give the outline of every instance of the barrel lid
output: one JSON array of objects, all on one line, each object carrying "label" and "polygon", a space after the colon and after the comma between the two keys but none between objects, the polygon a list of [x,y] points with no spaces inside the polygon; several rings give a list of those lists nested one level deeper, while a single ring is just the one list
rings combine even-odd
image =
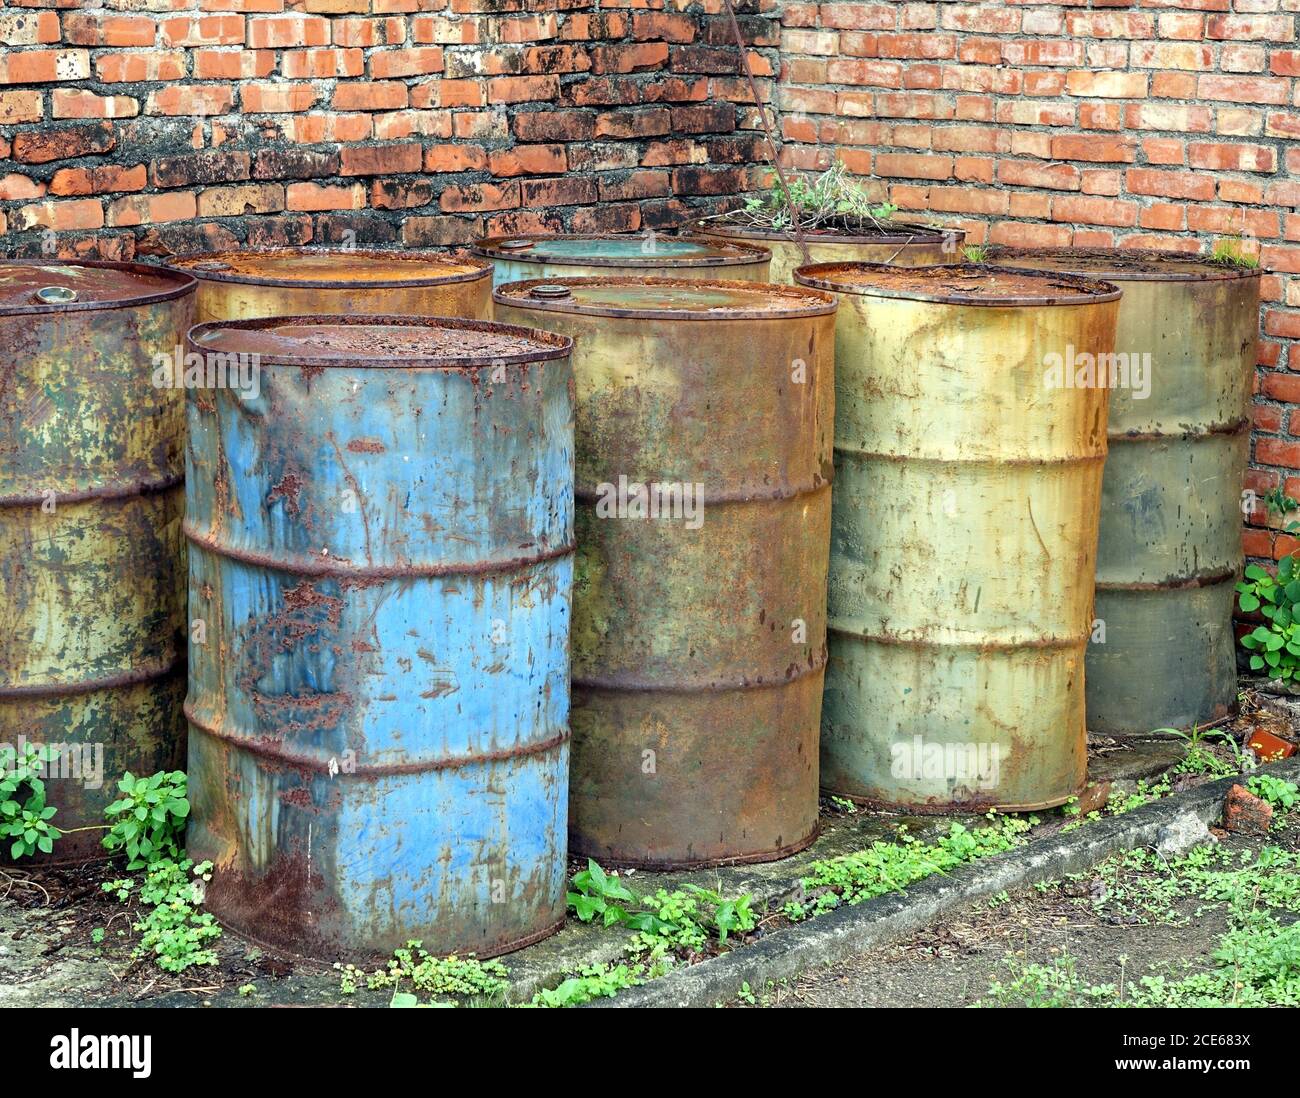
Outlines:
[{"label": "barrel lid", "polygon": [[1110,282],[1063,273],[979,264],[959,264],[913,267],[863,263],[827,263],[802,266],[793,273],[798,284],[846,293],[973,306],[1030,306],[1096,303],[1118,299],[1122,291]]},{"label": "barrel lid", "polygon": [[490,236],[482,239],[471,249],[475,254],[495,259],[560,265],[642,267],[658,268],[673,267],[727,266],[762,262],[770,258],[770,250],[755,245],[691,236],[608,234],[526,234],[513,236]]},{"label": "barrel lid", "polygon": [[0,261],[0,315],[16,315],[129,307],[160,302],[193,292],[197,285],[191,276],[147,264],[86,260],[4,259]]},{"label": "barrel lid", "polygon": [[1256,277],[1263,273],[1262,268],[1247,268],[1214,260],[1207,256],[1142,249],[1075,248],[1018,248],[999,246],[989,250],[989,257],[999,265],[1055,270],[1104,278],[1111,281],[1196,281]]},{"label": "barrel lid", "polygon": [[[870,224],[850,229],[825,224],[801,229],[803,237],[810,242],[893,245],[922,244],[942,244],[955,233],[964,236],[964,231],[959,229],[945,230],[891,220],[880,223],[879,228],[874,228]],[[796,242],[794,230],[779,230],[758,224],[746,224],[744,211],[735,211],[720,218],[706,218],[687,223],[685,231],[750,240]]]},{"label": "barrel lid", "polygon": [[286,287],[339,289],[356,286],[380,288],[418,287],[472,280],[489,276],[491,264],[462,252],[443,253],[426,250],[405,251],[376,248],[269,247],[169,256],[167,266],[183,270],[203,280]]},{"label": "barrel lid", "polygon": [[451,318],[378,315],[323,315],[275,317],[211,322],[192,327],[187,336],[188,343],[199,352],[257,355],[260,363],[310,367],[385,368],[452,368],[533,362],[568,357],[573,343],[570,337],[520,326]]},{"label": "barrel lid", "polygon": [[627,318],[703,320],[718,319],[773,319],[834,313],[837,301],[828,294],[795,286],[730,280],[685,280],[661,278],[589,277],[558,280],[526,280],[500,285],[492,295],[498,304],[523,308]]}]

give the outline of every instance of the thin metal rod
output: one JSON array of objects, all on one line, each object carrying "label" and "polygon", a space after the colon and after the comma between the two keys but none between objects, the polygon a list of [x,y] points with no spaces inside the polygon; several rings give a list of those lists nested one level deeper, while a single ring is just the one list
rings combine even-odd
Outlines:
[{"label": "thin metal rod", "polygon": [[779,149],[768,120],[747,55],[747,48],[740,30],[732,0],[723,0],[728,14],[733,34],[736,41],[743,70],[746,77],[767,138],[772,151],[773,163],[781,186],[789,204],[793,231],[805,265],[813,262],[804,237],[799,217],[799,207],[795,201],[779,162],[780,156]]}]

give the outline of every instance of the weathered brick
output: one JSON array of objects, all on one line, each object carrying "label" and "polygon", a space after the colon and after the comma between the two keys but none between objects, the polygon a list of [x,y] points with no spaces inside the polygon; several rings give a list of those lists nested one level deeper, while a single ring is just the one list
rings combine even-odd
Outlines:
[{"label": "weathered brick", "polygon": [[105,83],[168,82],[183,79],[186,74],[186,59],[183,51],[167,51],[155,49],[145,53],[97,54],[94,61],[96,79]]},{"label": "weathered brick", "polygon": [[231,217],[278,212],[285,208],[285,194],[283,185],[271,183],[252,183],[212,188],[200,191],[197,197],[198,215],[202,217]]},{"label": "weathered brick", "polygon": [[346,146],[340,150],[340,174],[344,176],[381,175],[418,172],[422,169],[423,157],[421,146],[415,142],[401,144],[365,146]]},{"label": "weathered brick", "polygon": [[36,131],[20,131],[13,137],[12,152],[14,159],[24,163],[42,163],[82,156],[107,153],[117,145],[116,131],[110,122],[61,127],[50,127]]},{"label": "weathered brick", "polygon": [[162,194],[129,196],[109,202],[107,213],[107,225],[112,226],[133,226],[191,219],[197,216],[197,204],[195,194],[187,192],[169,192]]},{"label": "weathered brick", "polygon": [[491,151],[488,156],[489,170],[494,176],[506,178],[528,174],[554,174],[563,172],[568,164],[564,145],[553,144],[549,145],[518,145],[508,149]]},{"label": "weathered brick", "polygon": [[362,183],[325,185],[312,182],[296,182],[287,185],[285,189],[286,208],[295,211],[321,211],[359,209],[366,205],[366,189]]},{"label": "weathered brick", "polygon": [[146,112],[150,114],[196,116],[221,115],[231,110],[233,103],[233,88],[226,85],[175,85],[149,92],[146,104]]},{"label": "weathered brick", "polygon": [[[153,47],[158,33],[158,24],[153,17],[145,15],[117,15],[83,12],[64,13],[62,27],[63,39],[67,44],[100,47]],[[47,14],[54,20],[55,30],[54,36],[43,41],[59,41],[57,16],[53,12]]]},{"label": "weathered brick", "polygon": [[487,151],[479,146],[449,144],[432,146],[424,151],[424,171],[432,173],[444,173],[485,170],[487,166],[488,156]]},{"label": "weathered brick", "polygon": [[116,192],[130,192],[143,190],[147,182],[147,171],[145,165],[124,166],[111,164],[88,168],[67,168],[56,171],[50,181],[49,190],[52,195],[70,196],[89,195]]},{"label": "weathered brick", "polygon": [[154,187],[165,188],[193,187],[217,183],[247,180],[250,175],[251,156],[249,152],[241,150],[208,150],[182,156],[162,157],[153,161],[150,169]]},{"label": "weathered brick", "polygon": [[20,207],[13,214],[13,227],[16,232],[39,228],[61,231],[99,229],[105,225],[103,204],[97,199],[71,199],[66,201],[50,200]]},{"label": "weathered brick", "polygon": [[24,49],[9,51],[0,51],[0,84],[24,84],[88,79],[90,72],[90,52],[85,49]]},{"label": "weathered brick", "polygon": [[133,117],[139,114],[139,102],[130,96],[102,96],[80,89],[56,88],[52,94],[52,117],[57,118],[122,118]]},{"label": "weathered brick", "polygon": [[520,201],[520,186],[516,180],[502,185],[488,183],[456,185],[449,186],[443,190],[439,200],[441,208],[448,212],[486,211],[519,207]]},{"label": "weathered brick", "polygon": [[[308,179],[334,176],[339,173],[340,157],[339,152],[325,152],[297,149],[268,148],[258,150],[254,156],[251,167],[252,178],[260,180],[285,179]],[[243,176],[229,178],[248,178]]]},{"label": "weathered brick", "polygon": [[8,125],[41,121],[43,117],[43,104],[41,92],[34,90],[0,90],[0,125]]},{"label": "weathered brick", "polygon": [[333,92],[331,104],[336,111],[377,111],[403,108],[408,105],[408,90],[405,84],[395,81],[374,82],[364,81],[338,82]]}]

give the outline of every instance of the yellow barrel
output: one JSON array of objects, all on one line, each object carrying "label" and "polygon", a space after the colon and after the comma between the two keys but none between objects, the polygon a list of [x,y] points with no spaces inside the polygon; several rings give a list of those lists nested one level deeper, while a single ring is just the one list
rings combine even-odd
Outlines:
[{"label": "yellow barrel", "polygon": [[1109,390],[1059,368],[1065,359],[1113,351],[1120,290],[1097,280],[966,265],[919,268],[825,264],[799,268],[796,280],[839,294],[836,345],[835,483],[829,588],[829,655],[822,725],[822,788],[862,802],[931,811],[1038,808],[1062,803],[1085,783],[1084,653],[1088,643]]},{"label": "yellow barrel", "polygon": [[817,744],[825,653],[825,620],[833,403],[834,299],[818,291],[742,281],[593,278],[508,284],[496,290],[497,315],[511,323],[572,335],[576,392],[576,558],[572,639],[573,731],[570,812],[570,851],[606,861],[662,867],[774,859],[811,843],[817,826]]},{"label": "yellow barrel", "polygon": [[795,269],[806,263],[875,263],[904,266],[948,265],[958,259],[965,236],[964,230],[948,228],[940,229],[902,221],[887,221],[878,232],[855,232],[818,228],[804,231],[809,257],[806,261],[793,233],[717,219],[702,219],[686,224],[684,232],[729,242],[765,246],[773,254],[768,278],[774,283],[791,283]]},{"label": "yellow barrel", "polygon": [[1241,539],[1242,492],[1249,451],[1250,405],[1259,330],[1260,271],[1182,254],[1104,249],[998,249],[998,264],[1069,272],[1113,281],[1124,287],[1117,332],[1114,388],[1109,415],[1109,455],[1104,476],[1097,568],[1096,620],[1087,658],[1087,711],[1091,731],[1120,736],[1213,723],[1236,712],[1238,691],[1232,617],[1235,587],[1244,563]]},{"label": "yellow barrel", "polygon": [[384,314],[482,319],[491,318],[491,263],[463,253],[355,248],[286,247],[282,248],[255,248],[169,257],[167,265],[198,278],[197,315],[198,322],[245,319],[282,315],[351,315]]},{"label": "yellow barrel", "polygon": [[656,277],[768,281],[771,252],[766,248],[740,242],[729,242],[706,237],[615,234],[583,234],[500,236],[485,237],[473,249],[474,254],[494,262],[494,285],[526,279],[565,279],[581,277]]},{"label": "yellow barrel", "polygon": [[[181,528],[184,505],[184,394],[166,382],[193,317],[195,282],[189,276],[144,265],[84,261],[0,260],[0,579],[0,768],[10,765],[4,750],[44,745],[57,753],[46,780],[46,803],[58,810],[50,822],[62,831],[100,826],[123,771],[147,775],[183,764],[186,635],[184,547]],[[47,856],[56,862],[102,856],[101,830],[82,830],[59,838]]]}]

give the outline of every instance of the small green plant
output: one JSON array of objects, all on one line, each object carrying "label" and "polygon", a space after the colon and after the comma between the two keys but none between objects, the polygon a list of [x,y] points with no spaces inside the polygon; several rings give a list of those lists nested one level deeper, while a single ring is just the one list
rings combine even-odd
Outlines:
[{"label": "small green plant", "polygon": [[582,922],[591,922],[599,915],[605,926],[620,925],[639,932],[641,943],[651,946],[665,944],[696,953],[705,947],[712,932],[721,946],[730,935],[747,932],[757,924],[749,894],[736,898],[726,898],[716,892],[692,885],[670,892],[661,888],[651,895],[639,897],[624,885],[616,874],[609,874],[590,858],[586,869],[574,875],[567,897],[569,906]]},{"label": "small green plant", "polygon": [[987,245],[981,244],[965,245],[962,249],[963,256],[968,263],[975,264],[983,263],[987,260],[989,250]]},{"label": "small green plant", "polygon": [[1003,959],[1003,964],[1008,973],[1005,982],[996,979],[989,987],[990,1000],[979,1005],[989,1006],[1029,1008],[1061,1008],[1094,1005],[1115,995],[1115,985],[1089,986],[1077,975],[1075,958],[1067,954],[1046,964],[1024,963],[1012,954]]},{"label": "small green plant", "polygon": [[256,991],[255,985],[251,984],[243,984],[236,990],[240,997],[251,997]]},{"label": "small green plant", "polygon": [[803,229],[831,226],[862,230],[868,227],[878,228],[897,212],[897,205],[873,202],[863,185],[850,176],[844,163],[837,159],[829,168],[813,178],[794,176],[785,187],[775,172],[771,178],[769,192],[762,197],[749,198],[739,214],[748,223],[779,231],[791,228],[796,218]]},{"label": "small green plant", "polygon": [[646,970],[643,964],[620,963],[615,965],[599,964],[584,967],[578,974],[568,977],[553,989],[543,989],[536,994],[531,1002],[535,1006],[556,1008],[580,1005],[601,998],[612,998],[621,990],[644,983]]},{"label": "small green plant", "polygon": [[14,860],[37,853],[50,854],[62,832],[50,822],[58,810],[46,803],[46,786],[41,776],[45,766],[57,759],[57,752],[48,747],[36,747],[28,743],[21,757],[13,746],[0,746],[0,850],[8,843],[7,853]]},{"label": "small green plant", "polygon": [[178,860],[181,856],[185,827],[190,807],[187,795],[187,777],[184,771],[160,771],[150,776],[136,778],[128,771],[118,782],[119,789],[124,795],[104,809],[110,825],[102,844],[112,852],[125,852],[129,859],[127,869],[141,869],[161,859]]},{"label": "small green plant", "polygon": [[1241,239],[1236,237],[1215,241],[1211,256],[1211,261],[1227,266],[1233,266],[1253,270],[1260,268],[1260,261],[1257,256],[1244,252]]},{"label": "small green plant", "polygon": [[493,960],[481,961],[471,956],[436,957],[425,951],[420,940],[407,941],[406,948],[396,949],[384,968],[367,973],[351,964],[335,964],[335,969],[340,972],[340,994],[353,995],[363,983],[371,990],[392,988],[395,998],[405,984],[409,984],[414,994],[431,996],[452,995],[470,998],[498,999],[507,989],[507,970],[500,962]]},{"label": "small green plant", "polygon": [[609,873],[589,858],[587,868],[573,875],[567,897],[568,906],[581,921],[626,928],[635,932],[627,949],[624,963],[589,966],[569,976],[554,988],[538,992],[531,1005],[549,1007],[570,1006],[617,994],[619,990],[657,978],[669,970],[708,951],[714,939],[720,949],[730,937],[754,930],[758,919],[752,896],[726,897],[717,892],[693,885],[671,891],[661,888],[646,896],[636,895],[615,873]]},{"label": "small green plant", "polygon": [[1242,646],[1252,653],[1248,662],[1252,670],[1264,672],[1283,681],[1293,681],[1300,673],[1300,622],[1296,621],[1300,599],[1300,576],[1297,572],[1295,556],[1288,555],[1278,561],[1277,577],[1272,576],[1262,566],[1253,563],[1246,565],[1243,582],[1236,584],[1240,608],[1245,612],[1259,611],[1268,624],[1258,626],[1241,639]]},{"label": "small green plant", "polygon": [[93,943],[97,945],[102,944],[106,936],[106,928],[102,927],[96,927],[92,929],[90,936]]},{"label": "small green plant", "polygon": [[104,882],[100,888],[122,902],[128,902],[134,894],[140,907],[133,929],[141,933],[141,939],[134,951],[135,957],[151,957],[165,972],[178,973],[191,967],[217,964],[216,952],[209,946],[223,933],[213,916],[200,910],[204,886],[211,880],[212,862],[195,864],[189,859],[180,860],[164,859],[150,864],[142,884],[128,878]]},{"label": "small green plant", "polygon": [[842,904],[856,904],[886,893],[904,890],[910,885],[936,873],[944,873],[960,865],[1011,849],[1022,843],[1024,834],[1038,821],[1034,818],[1000,817],[986,827],[970,830],[959,823],[952,823],[947,834],[932,844],[912,838],[905,826],[899,828],[897,842],[878,840],[864,850],[812,863],[800,883],[800,894],[786,904],[783,911],[792,922],[827,913]]},{"label": "small green plant", "polygon": [[1247,786],[1249,792],[1267,801],[1274,808],[1275,812],[1287,813],[1300,802],[1300,786],[1293,782],[1266,774],[1256,774],[1248,779]]},{"label": "small green plant", "polygon": [[737,994],[737,998],[751,1006],[757,1004],[757,1000],[747,981],[742,983],[741,987]]},{"label": "small green plant", "polygon": [[[1194,725],[1190,733],[1174,728],[1164,728],[1153,730],[1157,733],[1169,734],[1186,742],[1187,749],[1183,759],[1173,767],[1173,772],[1183,774],[1203,774],[1215,777],[1222,777],[1239,773],[1241,769],[1241,752],[1236,740],[1226,733]],[[1208,745],[1216,740],[1229,747],[1234,755],[1235,765],[1220,758],[1210,751]]]}]

